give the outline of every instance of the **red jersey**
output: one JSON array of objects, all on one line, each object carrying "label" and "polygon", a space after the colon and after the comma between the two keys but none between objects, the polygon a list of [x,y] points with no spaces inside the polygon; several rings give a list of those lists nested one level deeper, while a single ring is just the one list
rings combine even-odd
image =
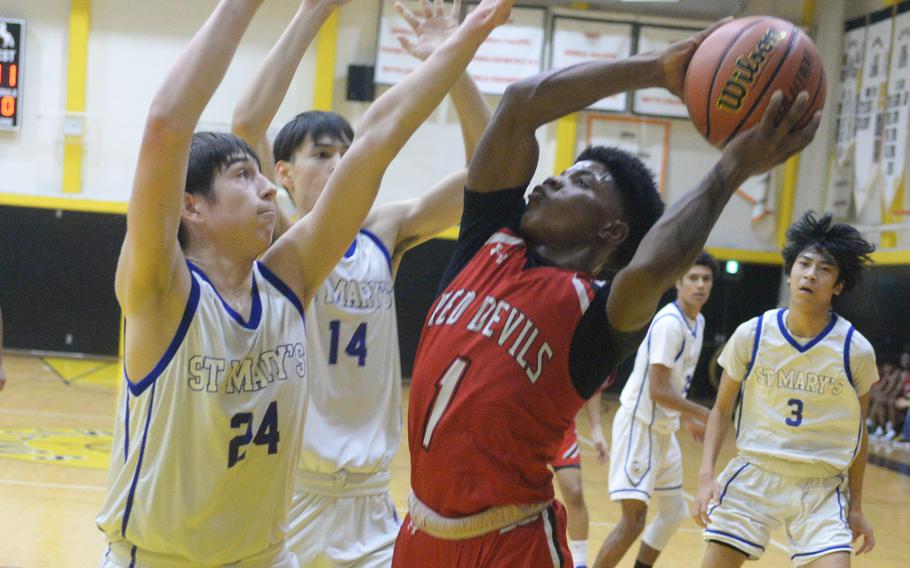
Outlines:
[{"label": "red jersey", "polygon": [[584,402],[571,381],[569,353],[575,331],[595,294],[589,276],[554,266],[527,267],[528,246],[514,232],[504,229],[493,234],[439,296],[426,318],[415,362],[410,395],[408,431],[412,473],[410,481],[417,497],[439,514],[449,517],[467,516],[497,505],[528,504],[552,500],[554,495],[548,463],[554,459],[565,434]]}]

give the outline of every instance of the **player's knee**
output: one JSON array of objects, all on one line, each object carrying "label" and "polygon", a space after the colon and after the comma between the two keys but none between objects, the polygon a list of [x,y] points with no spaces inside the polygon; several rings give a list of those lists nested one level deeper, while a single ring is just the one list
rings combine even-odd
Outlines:
[{"label": "player's knee", "polygon": [[660,500],[655,517],[647,526],[643,539],[649,546],[657,550],[663,550],[672,536],[688,516],[690,511],[681,495],[665,498]]},{"label": "player's knee", "polygon": [[563,489],[562,496],[567,506],[575,508],[584,508],[585,506],[584,496],[582,487],[580,483],[569,483]]}]

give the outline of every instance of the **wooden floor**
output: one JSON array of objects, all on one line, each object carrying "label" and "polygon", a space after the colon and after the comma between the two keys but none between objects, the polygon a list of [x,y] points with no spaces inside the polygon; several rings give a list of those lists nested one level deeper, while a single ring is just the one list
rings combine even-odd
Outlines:
[{"label": "wooden floor", "polygon": [[[0,567],[95,567],[104,548],[102,536],[93,523],[104,494],[105,470],[110,441],[120,366],[115,362],[60,360],[6,355],[4,365],[9,379],[5,390],[0,393]],[[871,555],[855,558],[854,567],[899,568],[910,567],[910,476],[872,465],[867,470],[864,508],[876,531],[878,545]],[[583,440],[583,479],[591,521],[590,534],[591,556],[618,519],[620,509],[607,498],[607,467],[597,465],[586,436]],[[687,523],[668,545],[658,566],[671,567],[699,566],[704,545],[695,523]],[[393,466],[393,495],[398,509],[404,510],[408,484],[408,459],[405,439]],[[686,493],[691,496],[701,451],[682,433]],[[786,537],[780,530],[763,558],[755,565],[772,567],[789,566],[785,547]],[[910,452],[887,448],[890,462],[910,463]],[[607,439],[616,401],[606,401],[603,418]],[[732,442],[729,438],[721,459],[725,462],[733,453]],[[631,567],[635,560],[631,551],[620,566]],[[585,436],[589,430],[585,419],[580,419],[579,432]]]}]

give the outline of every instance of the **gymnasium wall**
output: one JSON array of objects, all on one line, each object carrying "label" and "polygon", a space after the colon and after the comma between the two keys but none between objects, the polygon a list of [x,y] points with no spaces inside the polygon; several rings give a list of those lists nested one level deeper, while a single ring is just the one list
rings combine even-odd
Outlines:
[{"label": "gymnasium wall", "polygon": [[[153,3],[139,0],[91,0],[91,29],[89,33],[82,199],[121,201],[128,199],[144,118],[152,96],[171,63],[215,4],[215,0],[161,0]],[[23,126],[20,132],[0,132],[0,193],[29,196],[59,196],[61,188],[70,0],[0,0],[0,15],[28,20]],[[440,178],[463,165],[461,137],[454,109],[446,101],[417,132],[386,174],[378,201],[384,202],[416,196]],[[262,6],[219,90],[201,118],[200,129],[227,130],[236,100],[299,4],[299,0],[271,0]],[[356,126],[369,104],[345,100],[347,66],[352,64],[373,65],[375,57],[380,0],[354,0],[340,11],[333,82],[334,107]],[[709,239],[709,246],[725,248],[729,257],[756,252],[767,263],[777,249],[777,215],[752,222],[752,205],[736,195]],[[719,156],[686,120],[670,120],[669,157],[665,198],[670,203],[694,186]],[[398,302],[409,321],[421,321],[420,305],[429,305],[432,275],[442,269],[451,241],[436,240],[416,250],[402,265],[399,292],[407,291],[408,300]],[[826,114],[815,142],[801,155],[794,201],[794,215],[806,209],[823,209],[829,151],[833,140],[830,115]],[[825,59],[829,82],[829,102],[837,98],[832,80],[839,72],[843,21],[858,9],[854,0],[816,1],[813,35]],[[54,216],[6,211],[17,219],[16,233],[6,232],[0,250],[18,246],[23,235],[47,233],[87,250],[118,248],[123,231],[108,230],[94,233],[91,243],[67,234],[69,225],[55,225]],[[310,49],[273,124],[273,133],[298,111],[312,107],[316,62],[315,45]],[[780,269],[768,265],[751,276],[764,291],[750,307],[755,311],[776,304]],[[534,184],[553,171],[557,148],[556,129],[552,125],[539,129],[540,161]],[[789,0],[752,0],[749,14],[772,13],[798,22],[802,17],[802,3]],[[18,302],[8,287],[0,295],[6,320],[29,317],[34,305]],[[113,302],[111,279],[97,282],[101,295],[76,294],[76,308],[94,310],[92,301]],[[95,271],[85,279],[92,282],[96,274],[112,274],[116,253],[71,269]],[[65,297],[66,279],[47,279],[43,286],[48,297]],[[17,262],[43,261],[42,255],[20,256],[2,253],[1,271]],[[416,333],[402,329],[403,360],[416,348]],[[580,113],[576,152],[585,145],[589,113]],[[69,325],[59,310],[41,321],[54,334],[57,326]],[[57,350],[38,333],[27,347]],[[68,346],[74,351],[108,353],[112,344],[107,339],[104,348]],[[112,320],[105,316],[98,325],[105,338]],[[880,8],[879,0],[868,0],[862,10]],[[778,209],[777,190],[772,193],[772,209]],[[784,174],[778,169],[774,182],[778,188]],[[495,107],[498,96],[487,99]],[[0,233],[8,217],[1,217]],[[10,283],[0,277],[0,287]],[[77,271],[68,276],[82,278]]]},{"label": "gymnasium wall", "polygon": [[[85,198],[124,201],[128,198],[143,122],[150,100],[169,66],[216,0],[143,2],[136,0],[92,0],[88,55],[82,194]],[[28,74],[25,78],[23,130],[18,133],[0,133],[0,169],[11,173],[0,178],[0,193],[56,194],[61,186],[69,2],[65,0],[0,0],[0,14],[28,20]],[[417,195],[438,179],[463,165],[461,138],[454,110],[446,102],[416,134],[386,175],[379,201],[386,202]],[[235,101],[299,4],[298,0],[273,0],[264,4],[247,34],[224,81],[202,118],[200,129],[227,129]],[[354,0],[341,10],[334,75],[335,108],[356,125],[368,104],[344,101],[347,67],[351,64],[373,64],[375,55],[380,0]],[[666,199],[671,202],[696,185],[719,155],[702,140],[686,120],[671,120]],[[736,196],[709,240],[712,246],[765,251],[774,250],[774,216],[753,224],[750,204]],[[802,162],[797,207],[822,207],[823,168],[817,167],[827,152],[828,133],[823,130],[813,147],[820,156]],[[277,128],[299,111],[311,107],[315,57],[311,47],[273,124]],[[839,61],[840,18],[836,15],[846,2],[832,0],[816,11],[816,18],[830,20],[836,25],[821,27],[817,38],[822,45],[830,35],[829,66]],[[535,183],[553,171],[556,146],[555,127],[549,126],[540,129],[541,157]],[[771,0],[753,0],[749,13],[771,12],[797,20],[801,17],[800,3]],[[584,146],[586,115],[580,117],[577,150]],[[493,106],[499,98],[489,97]]]}]

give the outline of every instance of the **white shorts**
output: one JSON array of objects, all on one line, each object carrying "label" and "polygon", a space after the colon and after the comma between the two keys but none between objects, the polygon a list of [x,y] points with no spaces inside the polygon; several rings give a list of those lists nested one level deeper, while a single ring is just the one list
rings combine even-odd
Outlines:
[{"label": "white shorts", "polygon": [[759,468],[740,457],[735,457],[717,479],[721,489],[720,499],[708,508],[709,524],[703,534],[706,540],[724,543],[743,552],[751,559],[759,559],[770,541],[771,532],[783,522],[786,528],[790,557],[795,566],[807,564],[822,556],[840,551],[851,552],[852,533],[847,523],[847,479],[844,475],[827,478],[802,478],[779,475]]},{"label": "white shorts", "polygon": [[385,493],[350,497],[332,496],[310,493],[298,493],[294,495],[289,518],[288,546],[296,556],[302,568],[375,568],[391,566],[394,546],[400,526],[390,493]]},{"label": "white shorts", "polygon": [[609,472],[609,486],[610,498],[614,501],[634,499],[650,503],[652,497],[677,494],[682,491],[683,477],[681,453],[675,433],[663,434],[652,431],[648,424],[636,419],[631,411],[620,407],[614,418],[611,439],[612,439]]}]

